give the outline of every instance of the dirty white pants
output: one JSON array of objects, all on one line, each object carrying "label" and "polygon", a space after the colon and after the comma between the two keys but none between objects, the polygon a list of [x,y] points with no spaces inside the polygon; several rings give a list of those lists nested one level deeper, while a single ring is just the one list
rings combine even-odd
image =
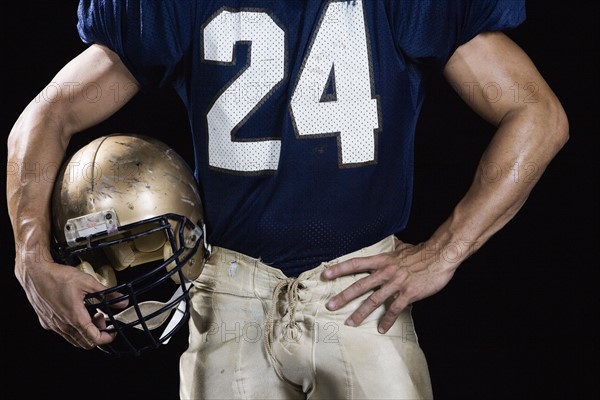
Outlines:
[{"label": "dirty white pants", "polygon": [[393,327],[384,335],[377,333],[377,324],[385,310],[381,307],[370,315],[359,327],[348,327],[343,323],[368,295],[358,298],[340,310],[332,312],[324,308],[327,300],[363,276],[359,274],[328,281],[320,279],[323,269],[335,262],[355,257],[372,255],[393,250],[395,239],[391,236],[373,245],[303,273],[296,279],[288,278],[279,270],[268,266],[255,259],[226,249],[216,248],[202,273],[193,285],[189,346],[180,358],[180,397],[184,399],[431,399],[432,393],[426,359],[418,344],[409,306],[401,315]]}]

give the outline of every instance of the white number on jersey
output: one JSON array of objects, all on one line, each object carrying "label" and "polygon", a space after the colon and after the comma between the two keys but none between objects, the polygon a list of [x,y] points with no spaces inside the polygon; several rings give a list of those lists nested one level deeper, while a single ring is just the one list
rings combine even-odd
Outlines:
[{"label": "white number on jersey", "polygon": [[[207,114],[209,142],[208,150],[209,164],[213,167],[226,170],[252,173],[277,169],[281,145],[280,139],[234,141],[234,133],[259,107],[263,99],[270,94],[285,75],[285,33],[272,19],[268,14],[260,12],[230,12],[224,10],[204,28],[204,59],[229,64],[236,64],[233,58],[235,45],[239,42],[250,42],[249,65],[231,82],[223,90]],[[245,92],[252,89],[251,95]]]},{"label": "white number on jersey", "polygon": [[[338,135],[339,166],[369,163],[376,161],[376,138],[375,133],[379,127],[378,101],[373,94],[373,85],[371,80],[370,59],[368,40],[362,6],[350,6],[344,2],[330,3],[321,21],[320,26],[305,60],[291,103],[292,116],[297,134],[301,137],[328,136]],[[327,95],[326,90],[331,87],[334,93]]]},{"label": "white number on jersey", "polygon": [[[339,167],[357,166],[377,162],[377,141],[376,134],[379,129],[379,103],[373,87],[367,31],[362,2],[358,0],[357,5],[351,6],[344,2],[330,2],[324,12],[304,61],[290,104],[291,115],[298,138],[312,138],[338,135]],[[242,11],[234,12],[223,10],[204,28],[203,61],[212,61],[234,66],[234,48],[237,42],[250,42],[250,64],[223,89],[207,114],[209,136],[209,163],[211,167],[241,173],[261,173],[277,170],[282,142],[277,139],[234,140],[235,133],[250,117],[285,77],[285,64],[286,44],[284,32],[267,13]],[[231,94],[250,87],[256,96],[236,96]]]}]

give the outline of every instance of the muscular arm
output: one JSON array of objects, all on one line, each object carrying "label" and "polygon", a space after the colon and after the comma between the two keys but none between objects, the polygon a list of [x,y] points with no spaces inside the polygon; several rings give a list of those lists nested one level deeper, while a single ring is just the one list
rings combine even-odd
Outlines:
[{"label": "muscular arm", "polygon": [[[471,187],[449,216],[426,242],[415,245],[400,243],[394,252],[374,257],[358,258],[330,267],[323,276],[328,279],[359,272],[372,272],[367,276],[334,297],[327,306],[331,309],[337,309],[370,290],[376,290],[349,318],[348,325],[358,325],[374,310],[390,299],[391,304],[379,325],[380,332],[386,332],[408,304],[436,293],[446,285],[462,262],[514,217],[525,202],[535,184],[549,163],[568,139],[568,122],[562,106],[552,91],[526,54],[503,33],[483,33],[457,49],[445,67],[444,74],[447,79],[471,108],[498,128],[482,156]],[[515,83],[531,85],[532,93],[527,102],[515,101],[514,96],[497,96],[483,93],[481,89],[491,83],[507,94]],[[515,179],[514,168],[520,168],[520,177],[527,173],[528,179]],[[489,179],[489,167],[502,172]],[[440,257],[446,250],[452,251],[453,257]],[[535,176],[531,176],[529,168],[535,170]]]},{"label": "muscular arm", "polygon": [[[557,98],[524,52],[505,35],[498,33],[488,33],[480,35],[456,51],[444,70],[444,74],[453,87],[464,88],[466,82],[476,82],[480,89],[490,83],[502,88],[503,96],[487,95],[481,90],[458,91],[462,98],[479,114],[498,128],[481,159],[472,184],[465,197],[458,203],[451,216],[438,230],[432,239],[442,243],[447,242],[470,241],[481,245],[513,218],[524,203],[549,163],[568,139],[568,125],[566,116]],[[515,100],[514,96],[506,95],[515,84],[526,86],[531,90],[526,101]],[[489,175],[490,166],[500,173]]]},{"label": "muscular arm", "polygon": [[[93,324],[83,305],[83,298],[86,292],[101,290],[102,286],[89,276],[76,270],[53,263],[49,253],[51,224],[49,204],[54,181],[72,135],[98,123],[114,113],[133,97],[138,90],[138,84],[114,52],[100,45],[92,45],[60,70],[52,81],[52,89],[61,88],[61,94],[50,101],[40,96],[26,107],[12,128],[8,140],[7,201],[16,247],[15,273],[39,317],[42,327],[56,331],[76,346],[88,348],[111,340],[108,334],[100,332]],[[90,87],[98,88],[99,96],[90,101],[89,93]],[[116,84],[122,89],[116,98],[110,89]],[[41,170],[46,172],[43,180],[34,172]]]}]

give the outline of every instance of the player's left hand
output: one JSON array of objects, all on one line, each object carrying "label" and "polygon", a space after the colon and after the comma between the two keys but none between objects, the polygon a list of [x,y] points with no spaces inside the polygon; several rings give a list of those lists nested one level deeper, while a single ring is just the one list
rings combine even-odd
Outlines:
[{"label": "player's left hand", "polygon": [[330,299],[326,305],[329,310],[338,310],[354,299],[368,292],[373,291],[371,295],[354,311],[346,321],[348,326],[357,326],[376,309],[389,300],[389,307],[379,323],[378,328],[379,333],[385,333],[389,330],[405,307],[412,303],[437,293],[449,282],[458,266],[456,263],[449,263],[437,252],[432,250],[424,243],[417,245],[404,243],[396,238],[396,246],[394,251],[373,256],[367,257],[354,258],[328,267],[323,273],[323,279],[332,280],[342,276],[364,272],[370,273]]}]

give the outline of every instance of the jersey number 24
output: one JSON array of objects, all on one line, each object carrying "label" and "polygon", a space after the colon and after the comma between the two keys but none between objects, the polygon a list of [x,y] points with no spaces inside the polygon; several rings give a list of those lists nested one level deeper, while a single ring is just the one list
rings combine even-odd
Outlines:
[{"label": "jersey number 24", "polygon": [[[361,0],[351,5],[346,2],[330,2],[324,10],[299,72],[289,106],[296,137],[300,139],[331,136],[337,136],[339,168],[354,167],[376,162],[377,150],[377,135],[380,125],[379,99],[374,92],[368,36]],[[238,173],[257,174],[277,170],[281,148],[281,140],[274,138],[234,140],[236,132],[277,88],[286,78],[286,56],[288,52],[284,31],[267,12],[255,11],[231,11],[223,9],[203,28],[203,61],[229,66],[235,65],[234,53],[235,45],[241,42],[250,44],[249,64],[219,92],[207,114],[209,163],[212,168]],[[252,87],[253,96],[231,96],[231,87]]]}]

